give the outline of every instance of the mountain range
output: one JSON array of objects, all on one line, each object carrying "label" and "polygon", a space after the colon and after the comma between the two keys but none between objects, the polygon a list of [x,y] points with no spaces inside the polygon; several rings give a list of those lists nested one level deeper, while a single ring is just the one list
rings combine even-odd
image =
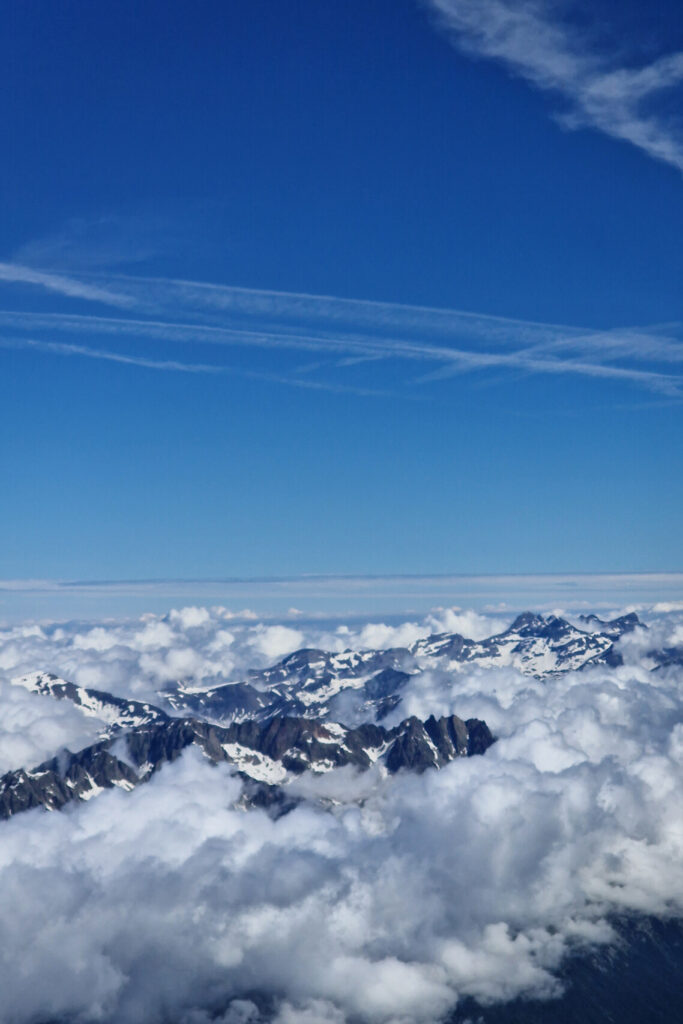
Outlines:
[{"label": "mountain range", "polygon": [[[391,712],[395,720],[412,677],[433,669],[452,674],[454,688],[461,673],[508,667],[549,682],[559,674],[599,665],[618,666],[623,658],[616,646],[623,635],[644,626],[634,613],[607,622],[593,615],[581,618],[579,627],[558,616],[520,614],[507,630],[480,641],[454,633],[433,634],[404,648],[334,653],[308,648],[296,651],[269,668],[250,672],[244,681],[199,686],[182,679],[160,691],[158,704],[130,700],[69,682],[43,670],[12,680],[33,692],[71,702],[100,726],[97,741],[77,752],[62,750],[37,767],[19,767],[0,778],[0,818],[39,806],[53,811],[75,800],[88,800],[107,788],[134,789],[193,745],[212,763],[227,762],[242,776],[244,804],[264,806],[277,816],[293,805],[286,783],[306,771],[323,772],[349,764],[362,771],[375,764],[388,773],[439,768],[457,758],[483,754],[495,740],[485,722],[476,718],[407,716],[389,728],[381,724]],[[679,649],[652,652],[653,669],[679,662]]]}]

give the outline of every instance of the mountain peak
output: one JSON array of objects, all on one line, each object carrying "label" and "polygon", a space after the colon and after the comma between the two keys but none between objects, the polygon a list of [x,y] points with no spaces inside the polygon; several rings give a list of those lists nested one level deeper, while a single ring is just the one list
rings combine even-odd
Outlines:
[{"label": "mountain peak", "polygon": [[517,632],[524,629],[541,627],[545,625],[545,618],[541,615],[530,611],[526,611],[519,614],[505,632]]}]

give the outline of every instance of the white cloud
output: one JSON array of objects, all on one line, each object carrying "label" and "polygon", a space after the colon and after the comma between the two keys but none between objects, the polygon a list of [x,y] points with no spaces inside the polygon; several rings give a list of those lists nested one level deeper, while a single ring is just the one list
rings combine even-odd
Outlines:
[{"label": "white cloud", "polygon": [[13,263],[1,262],[0,267],[0,281],[11,283],[35,285],[56,293],[71,297],[89,300],[116,306],[127,306],[131,304],[131,300],[126,296],[97,285],[87,283],[74,277],[43,271]]},{"label": "white cloud", "polygon": [[143,653],[140,658],[140,669],[161,683],[189,679],[202,678],[220,670],[220,664],[209,661],[198,651],[190,647],[185,647],[168,650],[161,654],[157,653]]},{"label": "white cloud", "polygon": [[102,627],[96,627],[83,634],[76,634],[73,638],[73,646],[76,648],[101,652],[108,650],[117,645],[118,639],[115,633]]},{"label": "white cloud", "polygon": [[211,621],[211,615],[208,609],[203,607],[190,606],[177,610],[172,610],[169,614],[169,621],[183,630],[193,629],[205,625]]},{"label": "white cloud", "polygon": [[104,723],[96,719],[85,719],[82,713],[69,701],[55,702],[53,698],[32,694],[24,689],[0,679],[0,774],[21,767],[31,768],[52,757],[65,747],[77,750],[94,741]]},{"label": "white cloud", "polygon": [[392,626],[382,623],[370,623],[363,627],[357,635],[346,638],[346,646],[365,650],[370,649],[383,649],[408,646],[421,637],[429,634],[430,630],[425,624],[407,622],[396,626]]},{"label": "white cloud", "polygon": [[483,615],[472,610],[463,610],[456,607],[435,609],[427,619],[431,632],[435,633],[444,632],[454,632],[475,640],[480,640],[502,631],[509,625],[509,620],[498,617],[494,618],[489,615]]},{"label": "white cloud", "polygon": [[345,1016],[337,1007],[327,1001],[319,1000],[311,1000],[299,1006],[293,1006],[289,1003],[285,1003],[279,1010],[273,1024],[344,1024]]},{"label": "white cloud", "polygon": [[117,363],[123,365],[166,371],[199,374],[218,374],[229,372],[228,368],[219,365],[181,362],[177,360],[162,360],[117,352],[75,344],[24,338],[1,338],[0,346],[6,348],[28,349],[54,355],[73,357],[81,357]]},{"label": "white cloud", "polygon": [[248,642],[252,648],[267,658],[275,661],[303,646],[304,642],[304,635],[299,631],[282,625],[265,626],[261,625],[254,628],[250,635]]},{"label": "white cloud", "polygon": [[593,127],[608,135],[631,143],[652,157],[667,162],[683,172],[683,126],[653,112],[648,102],[659,93],[683,83],[683,52],[665,55],[642,67],[631,67],[623,63],[623,40],[615,40],[612,53],[600,53],[586,37],[571,29],[558,15],[558,5],[550,0],[427,0],[430,6],[457,46],[464,51],[498,61],[539,88],[557,93],[569,103],[569,109],[561,118],[568,127]]},{"label": "white cloud", "polygon": [[435,633],[456,632],[473,639],[482,639],[505,629],[510,621],[506,619],[496,618],[473,611],[452,607],[448,608],[435,608],[421,621],[404,621],[394,625],[378,622],[371,622],[358,629],[353,630],[346,626],[338,627],[335,637],[329,636],[325,637],[326,649],[341,649],[341,647],[366,650],[371,649],[386,649],[394,647],[408,647],[417,640]]},{"label": "white cloud", "polygon": [[176,635],[171,627],[167,623],[156,618],[153,618],[146,622],[143,628],[134,635],[131,645],[135,645],[143,649],[152,648],[164,648],[169,647],[177,640]]}]

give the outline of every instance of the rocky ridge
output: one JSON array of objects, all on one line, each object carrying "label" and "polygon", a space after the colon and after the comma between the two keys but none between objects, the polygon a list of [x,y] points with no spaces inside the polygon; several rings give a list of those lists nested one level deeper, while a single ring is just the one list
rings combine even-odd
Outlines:
[{"label": "rocky ridge", "polygon": [[339,724],[298,718],[276,717],[265,723],[246,721],[223,728],[195,718],[170,718],[161,714],[158,719],[125,731],[112,730],[110,735],[76,753],[66,750],[31,770],[21,769],[6,773],[0,780],[0,818],[7,818],[20,811],[40,806],[53,811],[74,800],[87,800],[106,789],[119,788],[127,791],[146,781],[190,746],[196,746],[211,763],[228,762],[252,785],[245,790],[251,803],[281,807],[284,797],[276,791],[291,778],[309,770],[319,773],[350,764],[362,771],[379,762],[389,774],[404,769],[420,772],[429,767],[440,768],[456,758],[482,754],[494,741],[485,722],[475,719],[463,720],[454,715],[422,721],[412,716],[391,729],[369,723],[353,730]]}]

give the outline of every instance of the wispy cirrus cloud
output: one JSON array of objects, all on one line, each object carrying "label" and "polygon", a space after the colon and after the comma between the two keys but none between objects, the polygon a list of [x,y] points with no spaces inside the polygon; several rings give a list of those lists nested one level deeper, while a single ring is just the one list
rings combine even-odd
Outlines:
[{"label": "wispy cirrus cloud", "polygon": [[31,338],[0,338],[0,348],[7,348],[35,351],[57,356],[76,357],[99,360],[148,369],[193,374],[205,374],[212,375],[231,374],[248,378],[283,384],[309,390],[319,390],[337,393],[348,393],[366,396],[377,395],[388,393],[379,390],[352,387],[341,384],[314,381],[276,374],[255,371],[223,365],[149,358],[144,356],[132,355],[78,344],[47,341]]},{"label": "wispy cirrus cloud", "polygon": [[568,103],[568,109],[558,115],[563,125],[573,128],[590,127],[634,145],[650,156],[683,170],[683,125],[653,110],[652,102],[663,92],[683,83],[683,52],[663,55],[643,66],[627,66],[624,61],[621,43],[615,44],[613,52],[603,52],[582,32],[561,20],[557,4],[542,0],[426,0],[441,26],[448,32],[456,47],[464,52],[498,61],[536,87],[559,95]]},{"label": "wispy cirrus cloud", "polygon": [[[553,376],[564,375],[621,382],[676,399],[683,397],[683,376],[674,370],[683,362],[683,343],[680,324],[598,330],[494,316],[456,309],[441,309],[325,296],[257,290],[203,282],[104,274],[61,276],[35,270],[31,284],[76,297],[83,288],[100,303],[109,304],[112,295],[137,316],[105,316],[79,313],[0,311],[0,328],[13,331],[2,343],[7,347],[23,347],[58,355],[81,356],[154,369],[213,374],[230,373],[308,389],[369,395],[390,394],[384,385],[372,386],[373,365],[383,360],[426,365],[423,373],[408,375],[399,387],[403,394],[416,395],[424,384],[468,373],[498,371]],[[258,366],[233,368],[218,362],[169,359],[166,353],[170,344],[216,348],[247,348],[284,353],[315,353],[317,358],[283,372]],[[365,367],[365,378],[351,385],[337,377],[353,368]],[[122,346],[147,346],[148,351],[118,352],[110,348],[113,340]],[[334,373],[336,379],[323,381],[313,376],[320,370]],[[88,346],[73,342],[74,335],[87,335]],[[107,348],[92,342],[107,339]],[[158,347],[164,346],[164,358],[159,358]],[[71,335],[68,344],[58,338]]]},{"label": "wispy cirrus cloud", "polygon": [[95,349],[82,345],[38,340],[31,338],[18,338],[14,339],[0,338],[0,347],[6,348],[27,349],[56,355],[84,357],[159,370],[195,373],[220,373],[225,368],[208,364],[194,363],[184,363],[179,361],[150,359],[140,356],[133,356],[103,349]]},{"label": "wispy cirrus cloud", "polygon": [[107,305],[125,307],[133,304],[129,297],[111,290],[82,280],[78,278],[24,266],[13,262],[0,262],[0,282],[34,285],[67,297],[103,303]]},{"label": "wispy cirrus cloud", "polygon": [[641,385],[649,390],[673,397],[683,396],[683,376],[670,374],[612,366],[572,359],[533,358],[524,352],[518,352],[511,355],[489,354],[470,360],[462,358],[420,378],[421,382],[433,381],[455,375],[469,369],[492,368],[505,368],[543,374],[572,374],[580,376],[624,381]]}]

